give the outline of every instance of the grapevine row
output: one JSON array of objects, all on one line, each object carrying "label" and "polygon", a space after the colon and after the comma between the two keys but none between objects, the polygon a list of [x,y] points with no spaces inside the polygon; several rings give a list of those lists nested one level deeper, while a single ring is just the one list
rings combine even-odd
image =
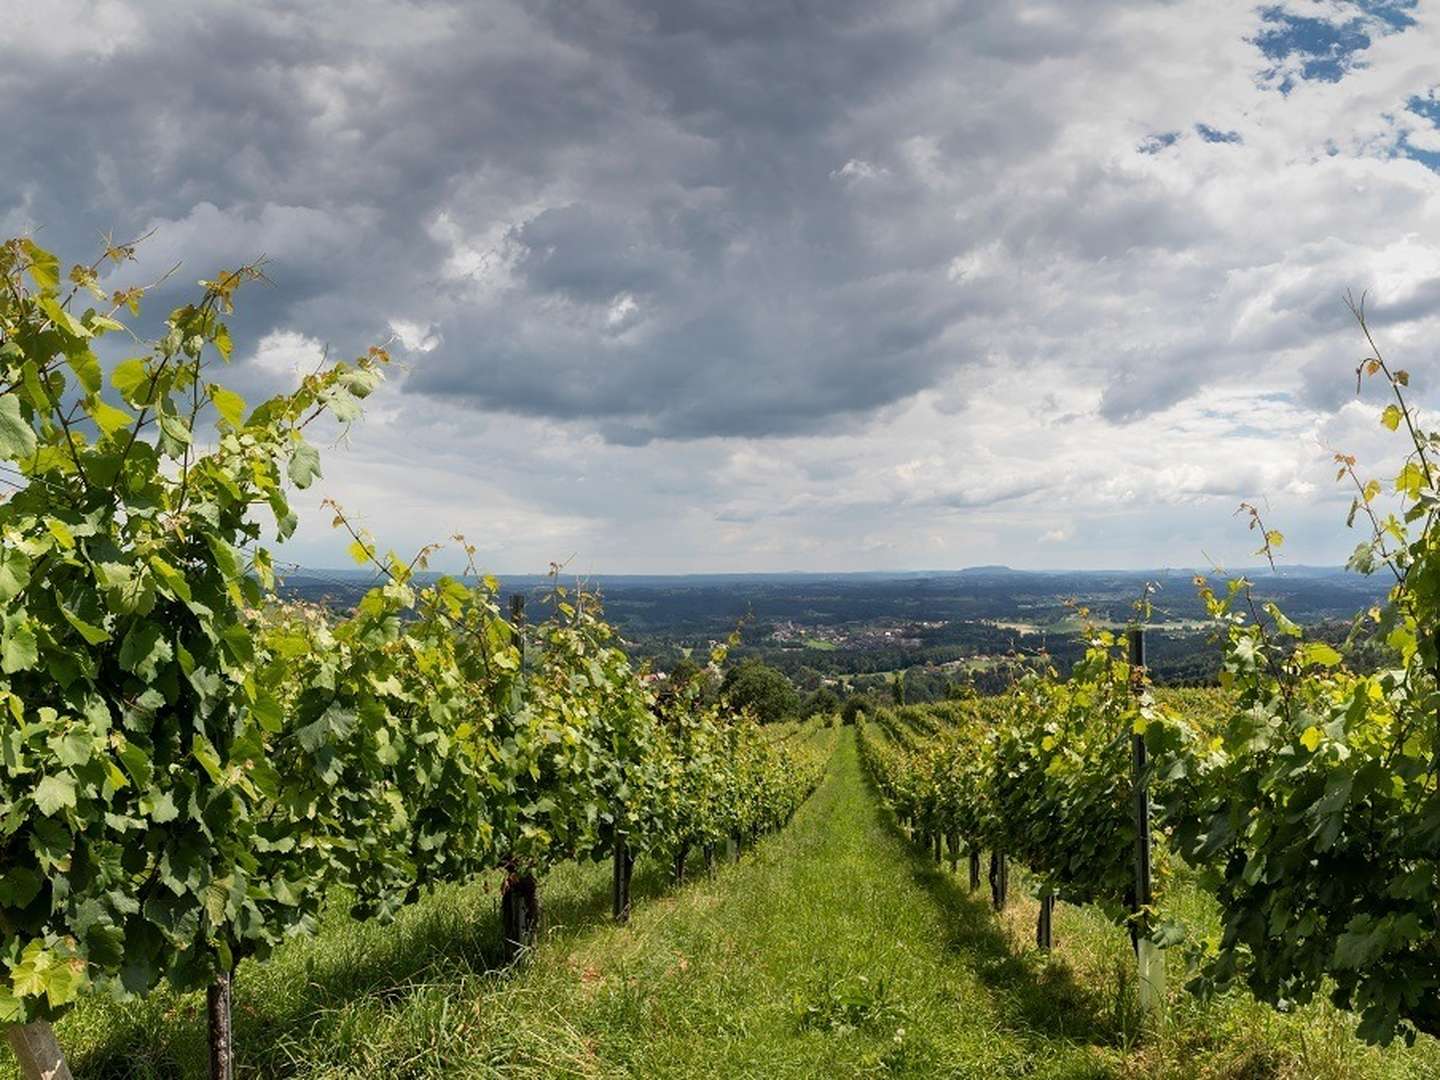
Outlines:
[{"label": "grapevine row", "polygon": [[[1337,478],[1354,492],[1348,522],[1365,530],[1348,565],[1391,581],[1386,601],[1359,615],[1355,626],[1385,644],[1386,660],[1376,672],[1351,672],[1335,647],[1307,635],[1241,576],[1221,589],[1196,579],[1221,651],[1220,692],[1156,694],[1112,633],[1090,629],[1085,656],[1065,679],[1052,672],[1030,673],[1001,697],[942,705],[926,711],[938,730],[900,710],[863,726],[862,747],[877,784],[899,814],[928,839],[946,835],[970,847],[975,885],[979,850],[991,851],[997,902],[1003,901],[1003,858],[1016,858],[1034,873],[1043,897],[1096,905],[1132,929],[1139,947],[1188,944],[1191,989],[1203,993],[1241,982],[1260,999],[1285,1008],[1326,993],[1337,1006],[1358,1013],[1358,1034],[1371,1043],[1440,1033],[1440,515],[1440,433],[1429,431],[1407,396],[1410,376],[1384,360],[1367,325],[1363,301],[1350,301],[1370,353],[1354,372],[1358,387],[1371,378],[1388,397],[1379,422],[1402,437],[1401,464],[1388,489],[1396,510],[1387,511],[1381,482],[1361,479],[1354,457],[1336,453]],[[1218,943],[1156,915],[1170,868],[1183,863],[1213,895],[1223,919]],[[1284,538],[1242,505],[1272,567]],[[1154,824],[1154,882],[1141,864],[1152,848],[1142,832]],[[1139,894],[1153,883],[1156,901]]]},{"label": "grapevine row", "polygon": [[[228,990],[236,964],[314,929],[323,900],[342,885],[360,914],[387,917],[431,887],[501,871],[505,940],[514,951],[531,942],[540,915],[536,879],[558,860],[616,858],[616,915],[627,914],[629,869],[637,855],[668,859],[682,876],[686,855],[781,826],[820,777],[824,739],[769,740],[748,716],[701,702],[697,686],[654,690],[634,669],[590,597],[552,588],[546,618],[529,627],[518,605],[507,619],[496,581],[473,572],[420,584],[426,554],[409,563],[387,554],[336,509],[356,560],[376,568],[379,581],[348,616],[278,600],[266,532],[281,541],[297,528],[288,493],[321,475],[310,424],[349,425],[380,381],[388,358],[382,350],[305,375],[297,388],[253,407],[210,377],[233,350],[224,320],[236,289],[259,272],[247,267],[202,283],[202,299],[171,312],[162,339],[104,373],[96,349],[101,338],[137,340],[121,320],[138,312],[143,288],[105,293],[96,263],[62,273],[57,259],[27,239],[0,245],[0,461],[8,492],[0,513],[0,1021],[27,1070],[64,1069],[47,1024],[86,993],[144,995],[160,984],[209,988],[213,1075],[229,1076]],[[132,251],[113,246],[104,258],[123,265]]]}]

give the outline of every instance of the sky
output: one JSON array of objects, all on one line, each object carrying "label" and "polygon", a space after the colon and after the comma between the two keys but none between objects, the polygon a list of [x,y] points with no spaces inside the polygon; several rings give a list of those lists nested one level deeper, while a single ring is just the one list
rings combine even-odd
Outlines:
[{"label": "sky", "polygon": [[146,310],[159,318],[213,270],[265,255],[271,284],[241,294],[230,383],[253,401],[291,385],[300,369],[387,342],[396,366],[359,424],[324,434],[324,478],[301,496],[302,528],[281,557],[311,566],[345,566],[345,544],[318,503],[331,497],[397,552],[463,533],[496,572],[541,572],[553,559],[580,573],[931,569],[998,563],[1033,569],[1253,565],[1254,541],[1234,511],[1241,499],[1263,504],[1293,563],[1339,564],[1361,538],[1344,525],[1350,495],[1334,481],[1333,452],[1355,452],[1368,472],[1393,475],[1398,442],[1378,425],[1380,399],[1356,395],[1354,369],[1367,348],[1342,299],[1368,289],[1373,331],[1424,406],[1440,397],[1440,5],[1429,0],[1282,0],[1278,3],[978,0],[468,0],[460,3],[0,0],[0,235],[32,234],[68,262],[92,259],[100,234],[151,235],[112,283],[147,280],[181,262]]}]

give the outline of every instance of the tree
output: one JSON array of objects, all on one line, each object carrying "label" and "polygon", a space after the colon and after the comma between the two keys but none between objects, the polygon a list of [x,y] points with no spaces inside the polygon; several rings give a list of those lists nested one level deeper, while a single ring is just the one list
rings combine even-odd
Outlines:
[{"label": "tree", "polygon": [[678,692],[689,686],[693,682],[704,677],[704,669],[689,656],[684,656],[677,661],[668,673],[668,680],[671,687]]},{"label": "tree", "polygon": [[772,723],[798,714],[800,710],[799,696],[792,683],[782,672],[755,659],[746,659],[726,673],[721,686],[721,696],[736,710],[749,708],[761,723]]},{"label": "tree", "polygon": [[807,697],[801,714],[806,718],[817,715],[832,714],[839,711],[841,704],[840,700],[833,690],[823,686]]},{"label": "tree", "polygon": [[861,694],[851,695],[845,702],[842,711],[842,723],[847,726],[854,726],[860,717],[873,711],[873,703],[867,695]]},{"label": "tree", "polygon": [[967,675],[963,681],[949,682],[945,687],[945,700],[956,701],[970,700],[977,696],[973,676]]},{"label": "tree", "polygon": [[823,684],[823,677],[820,671],[808,665],[801,665],[793,671],[790,677],[798,689],[804,692],[813,693],[821,689]]}]

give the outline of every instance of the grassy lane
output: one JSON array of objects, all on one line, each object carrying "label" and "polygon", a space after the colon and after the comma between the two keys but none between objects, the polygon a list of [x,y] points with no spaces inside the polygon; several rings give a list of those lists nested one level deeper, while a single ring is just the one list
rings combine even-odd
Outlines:
[{"label": "grassy lane", "polygon": [[[608,922],[608,866],[564,866],[544,882],[549,928],[536,954],[518,973],[488,973],[497,936],[493,897],[478,888],[449,890],[418,904],[390,928],[335,920],[315,941],[295,943],[266,965],[241,968],[237,1009],[242,1076],[409,1077],[744,1077],[887,1076],[1005,1078],[1167,1077],[1284,1080],[1432,1076],[1419,1057],[1375,1054],[1349,1038],[1346,1018],[1333,1014],[1333,1045],[1318,1046],[1315,1018],[1284,1018],[1247,1000],[1178,1009],[1167,1032],[1138,1041],[1124,935],[1090,912],[1062,907],[1056,916],[1060,950],[1048,958],[1025,946],[1035,908],[1020,894],[1003,920],[906,842],[861,772],[853,731],[843,731],[824,783],[787,828],[711,878],[669,891],[658,867],[638,868],[634,921],[626,928]],[[203,1077],[199,998],[162,996],[137,1006],[88,1004],[61,1024],[80,1076]]]},{"label": "grassy lane", "polygon": [[1088,1042],[1106,1027],[1067,979],[1015,959],[981,904],[909,850],[861,775],[853,734],[845,731],[825,782],[785,832],[764,842],[752,857],[713,883],[703,883],[641,910],[629,930],[605,930],[573,943],[564,956],[543,957],[510,991],[553,1012],[550,1045],[565,1044],[568,1061],[590,1075],[747,1077],[799,1077],[860,1075],[1082,1077],[1111,1075]]}]

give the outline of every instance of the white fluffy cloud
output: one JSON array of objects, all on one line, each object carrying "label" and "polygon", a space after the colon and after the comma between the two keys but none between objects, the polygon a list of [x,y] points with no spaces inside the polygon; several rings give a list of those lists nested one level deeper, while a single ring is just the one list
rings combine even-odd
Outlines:
[{"label": "white fluffy cloud", "polygon": [[[496,568],[534,570],[573,553],[583,570],[842,569],[955,566],[976,562],[1103,567],[1247,562],[1251,539],[1230,513],[1240,499],[1264,500],[1297,561],[1337,562],[1352,545],[1329,456],[1353,448],[1382,466],[1390,445],[1352,391],[1362,343],[1341,298],[1368,289],[1376,328],[1427,400],[1440,380],[1440,105],[1436,105],[1440,12],[1410,0],[1294,0],[1176,5],[1094,0],[975,5],[946,0],[887,7],[851,0],[811,7],[604,0],[583,6],[512,3],[407,5],[79,4],[48,42],[33,18],[0,43],[1,134],[19,165],[0,180],[0,225],[39,228],[71,254],[103,230],[156,229],[137,274],[185,260],[171,292],[215,265],[266,254],[275,286],[248,297],[239,329],[254,343],[236,377],[260,391],[320,354],[389,340],[401,364],[370,417],[327,457],[325,487],[401,548],[463,530]],[[303,528],[292,558],[334,563],[342,546],[319,525]]]}]

